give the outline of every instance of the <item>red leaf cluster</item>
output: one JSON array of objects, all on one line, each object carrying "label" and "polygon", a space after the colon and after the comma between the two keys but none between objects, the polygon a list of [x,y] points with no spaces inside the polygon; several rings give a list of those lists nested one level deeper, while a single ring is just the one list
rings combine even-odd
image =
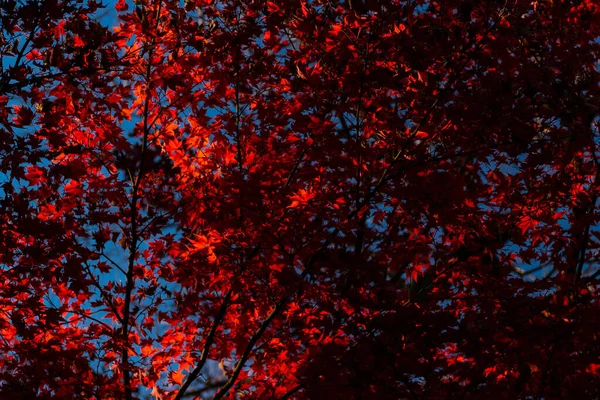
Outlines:
[{"label": "red leaf cluster", "polygon": [[119,0],[112,8],[97,1],[7,0],[0,2],[0,332],[0,398],[15,399],[226,399],[600,399],[600,311],[598,304],[600,244],[598,186],[600,175],[600,5],[594,1],[556,0],[516,1],[240,0]]}]

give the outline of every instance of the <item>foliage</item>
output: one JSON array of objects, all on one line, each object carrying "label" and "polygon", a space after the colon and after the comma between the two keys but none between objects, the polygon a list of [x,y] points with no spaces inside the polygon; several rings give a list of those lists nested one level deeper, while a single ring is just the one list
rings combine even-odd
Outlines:
[{"label": "foliage", "polygon": [[591,0],[436,0],[273,0],[150,0],[116,3],[117,20],[106,22],[104,6],[95,0],[5,0],[0,2],[2,71],[0,79],[0,268],[0,397],[15,399],[251,398],[256,399],[468,399],[600,399],[600,313],[598,303],[600,240],[598,200],[600,4]]}]

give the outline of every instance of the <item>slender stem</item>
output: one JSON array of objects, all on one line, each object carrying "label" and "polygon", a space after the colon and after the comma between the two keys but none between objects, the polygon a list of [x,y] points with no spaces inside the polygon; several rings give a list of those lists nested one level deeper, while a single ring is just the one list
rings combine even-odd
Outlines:
[{"label": "slender stem", "polygon": [[[362,155],[361,127],[362,123],[361,119],[362,103],[362,99],[364,90],[365,78],[365,74],[368,64],[368,56],[369,48],[367,43],[366,53],[365,55],[363,67],[360,74],[360,83],[355,116],[355,137],[357,170],[356,173],[356,182],[355,205],[358,210],[360,208],[361,200]],[[362,251],[364,240],[364,233],[367,215],[365,214],[359,217],[354,250],[356,256],[359,257]]]},{"label": "slender stem", "polygon": [[[587,211],[585,216],[587,219],[584,232],[584,236],[580,245],[578,256],[577,264],[574,277],[574,283],[578,282],[582,274],[586,256],[587,247],[589,243],[590,235],[590,231],[592,223],[591,216],[596,210],[597,196],[593,195],[591,201],[591,206]],[[594,184],[597,184],[600,178],[600,163],[596,155],[596,151],[595,144],[593,144],[590,149],[594,161],[596,172],[594,180]]]},{"label": "slender stem", "polygon": [[[233,386],[240,374],[246,363],[252,354],[255,346],[271,323],[280,313],[285,307],[291,296],[299,290],[298,287],[294,292],[289,295],[284,295],[275,305],[271,312],[255,332],[248,343],[241,358],[236,364],[236,366],[230,378],[224,386],[219,391],[214,398],[216,400],[222,399]],[[311,257],[308,261],[304,270],[300,276],[302,282],[310,272],[318,257],[326,250],[330,243],[328,239]],[[336,230],[333,235],[337,235],[338,230]]]},{"label": "slender stem", "polygon": [[302,384],[298,384],[298,385],[291,389],[281,397],[277,399],[280,400],[286,400],[290,398],[296,393],[303,388],[303,386]]},{"label": "slender stem", "polygon": [[[34,24],[25,42],[22,47],[19,51],[17,55],[15,63],[12,69],[18,69],[21,61],[24,55],[25,55],[25,51],[33,39],[40,22],[43,13],[46,5],[46,1],[44,1],[41,6],[39,14],[36,16]],[[10,75],[5,76],[7,77],[3,77],[2,81],[0,81],[0,93],[2,93],[4,89],[6,84],[10,83]]]},{"label": "slender stem", "polygon": [[[587,248],[589,241],[590,234],[591,222],[587,222],[585,227],[584,234],[579,250],[577,264],[574,279],[575,284],[581,277],[586,256]],[[585,217],[589,218],[589,214],[593,213],[596,207],[597,198],[593,195],[591,207],[586,214]]]},{"label": "slender stem", "polygon": [[224,386],[219,391],[214,398],[216,400],[222,399],[235,383],[247,361],[249,359],[256,344],[272,321],[282,310],[287,301],[287,297],[283,297],[275,306],[271,312],[252,336],[242,356],[238,362],[230,378]]},{"label": "slender stem", "polygon": [[117,309],[113,300],[108,293],[104,290],[95,276],[87,264],[88,263],[84,263],[85,269],[95,287],[99,290],[101,296],[104,300],[107,305],[111,310],[117,319],[118,322],[122,324],[123,323],[123,319]]},{"label": "slender stem", "polygon": [[199,376],[207,360],[210,349],[214,341],[217,330],[221,323],[225,315],[231,300],[232,294],[232,289],[230,289],[227,294],[212,325],[204,346],[198,363],[192,372],[188,376],[186,380],[176,395],[175,400],[179,400],[183,397],[190,386]]},{"label": "slender stem", "polygon": [[[149,107],[151,96],[150,81],[152,69],[152,60],[154,52],[154,36],[148,52],[148,61],[146,69],[145,80],[147,86],[143,112],[143,139],[138,172],[135,178],[132,189],[132,196],[130,204],[131,212],[131,239],[130,243],[124,306],[122,329],[122,358],[125,400],[132,400],[132,396],[131,377],[129,367],[129,322],[131,311],[131,307],[132,295],[134,287],[134,274],[135,262],[137,258],[137,250],[139,235],[137,223],[138,213],[139,189],[144,175],[144,171],[147,147],[150,128],[149,121]],[[156,26],[158,29],[158,24],[162,2],[159,2],[157,10]]]}]

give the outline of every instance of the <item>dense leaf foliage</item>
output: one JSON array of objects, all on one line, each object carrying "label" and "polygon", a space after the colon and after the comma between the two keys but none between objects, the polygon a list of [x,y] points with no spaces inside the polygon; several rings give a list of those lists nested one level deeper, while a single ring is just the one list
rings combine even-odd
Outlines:
[{"label": "dense leaf foliage", "polygon": [[213,397],[217,399],[600,399],[599,219],[600,137],[600,3],[592,0],[343,0],[159,0],[119,1],[107,6],[95,0],[4,0],[0,2],[0,186],[0,397],[9,399],[175,399]]}]

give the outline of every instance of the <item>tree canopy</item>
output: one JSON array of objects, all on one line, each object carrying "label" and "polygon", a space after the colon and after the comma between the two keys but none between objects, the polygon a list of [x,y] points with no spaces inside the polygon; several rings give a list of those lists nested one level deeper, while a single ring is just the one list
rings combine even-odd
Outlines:
[{"label": "tree canopy", "polygon": [[600,161],[600,3],[592,0],[135,0],[103,4],[97,0],[2,0],[0,12],[0,397],[10,399],[566,399],[600,399],[599,219]]}]

